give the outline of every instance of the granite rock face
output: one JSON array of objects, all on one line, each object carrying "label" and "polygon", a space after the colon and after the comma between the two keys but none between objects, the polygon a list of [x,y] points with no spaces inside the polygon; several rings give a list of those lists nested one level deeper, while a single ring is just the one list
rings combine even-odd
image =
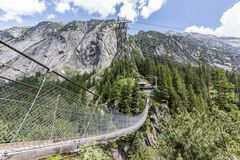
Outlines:
[{"label": "granite rock face", "polygon": [[[73,21],[67,24],[51,22],[42,22],[33,27],[25,28],[13,28],[0,32],[0,38],[30,56],[51,68],[64,73],[69,70],[74,71],[78,71],[81,73],[90,71],[93,69],[101,70],[110,65],[117,51],[116,24],[114,21],[106,21],[93,20],[84,22],[78,21]],[[0,62],[19,69],[23,72],[20,72],[11,68],[5,67],[0,70],[2,76],[3,75],[14,79],[21,77],[25,74],[28,76],[34,74],[39,71],[44,71],[44,69],[40,66],[15,53],[4,46],[0,45]]]},{"label": "granite rock face", "polygon": [[227,70],[236,70],[240,71],[240,38],[226,37],[217,37],[209,35],[205,35],[194,33],[182,33],[168,32],[165,34],[153,31],[147,32],[139,32],[135,37],[136,41],[140,44],[142,51],[144,55],[154,55],[167,56],[172,60],[176,61],[180,63],[196,65],[202,64],[208,66],[213,66],[223,68]]},{"label": "granite rock face", "polygon": [[[65,73],[69,71],[76,71],[81,73],[85,72],[89,72],[95,69],[99,71],[107,67],[112,63],[113,59],[122,57],[133,49],[135,49],[145,56],[151,55],[166,56],[180,63],[196,65],[203,64],[203,65],[220,67],[229,70],[235,70],[240,71],[240,38],[226,37],[217,37],[209,35],[203,35],[195,33],[177,33],[169,31],[165,34],[153,31],[145,32],[141,31],[137,34],[133,36],[128,36],[128,43],[124,44],[127,51],[126,53],[117,53],[118,42],[119,40],[117,31],[118,25],[115,20],[91,20],[89,21],[73,21],[66,24],[47,21],[48,22],[42,22],[32,27],[16,27],[0,31],[0,39],[12,45],[26,54],[46,65],[51,68],[60,72]],[[20,77],[33,75],[39,71],[44,72],[43,68],[1,45],[0,46],[0,64],[6,64],[14,68],[4,67],[0,67],[0,74],[7,77],[15,79]],[[20,71],[12,68],[22,69]]]}]

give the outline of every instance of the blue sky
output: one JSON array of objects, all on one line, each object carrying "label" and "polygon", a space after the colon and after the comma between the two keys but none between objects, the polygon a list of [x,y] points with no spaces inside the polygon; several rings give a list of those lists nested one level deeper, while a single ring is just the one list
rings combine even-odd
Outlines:
[{"label": "blue sky", "polygon": [[[117,16],[126,17],[137,22],[141,22],[162,25],[176,27],[189,32],[197,32],[205,34],[211,34],[219,36],[240,36],[240,4],[239,0],[86,0],[20,0],[0,0],[0,28],[3,29],[15,26],[32,26],[42,21],[48,21],[46,20],[61,22],[68,22],[74,20],[87,20],[97,18],[101,19],[116,18]],[[134,33],[142,29],[145,30],[155,30],[163,32],[171,29],[169,28],[162,28],[149,25],[144,25],[135,23],[129,25],[129,32]]]},{"label": "blue sky", "polygon": [[[232,6],[238,2],[238,0],[168,0],[166,4],[158,11],[154,13],[147,19],[139,18],[139,21],[142,21],[147,23],[151,23],[170,26],[176,27],[181,29],[181,28],[185,29],[186,27],[194,25],[201,26],[207,26],[212,28],[216,28],[221,25],[220,20],[220,19],[225,11],[232,7]],[[138,25],[134,25],[138,28],[149,29],[149,27],[150,27],[155,30],[158,30],[165,31],[169,29],[160,29],[157,27],[148,26]]]}]

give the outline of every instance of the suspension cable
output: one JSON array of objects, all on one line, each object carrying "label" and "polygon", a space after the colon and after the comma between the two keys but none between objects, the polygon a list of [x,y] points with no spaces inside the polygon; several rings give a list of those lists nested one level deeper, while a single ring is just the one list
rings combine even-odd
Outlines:
[{"label": "suspension cable", "polygon": [[101,97],[100,96],[87,89],[84,87],[73,81],[61,74],[53,70],[47,66],[43,64],[31,57],[25,54],[19,50],[15,48],[7,43],[1,40],[0,39],[0,43],[14,51],[28,59],[43,67],[44,68],[48,71],[50,71],[60,77],[66,80],[82,89],[88,92],[97,97]]},{"label": "suspension cable", "polygon": [[163,25],[156,24],[143,22],[140,21],[137,21],[133,22],[133,23],[145,25],[159,27],[160,28],[164,28],[177,30],[182,31],[186,29],[182,28],[176,27],[171,26]]},{"label": "suspension cable", "polygon": [[89,118],[89,121],[88,119],[87,125],[84,130],[83,137],[86,135],[86,131],[87,131],[92,120],[93,116],[94,115],[97,108],[97,107],[99,100],[98,98],[95,103],[93,111]]},{"label": "suspension cable", "polygon": [[8,81],[12,82],[25,86],[36,89],[38,90],[39,88],[35,86],[31,85],[21,82],[13,80],[12,79],[1,76],[0,75],[0,79],[8,80]]}]

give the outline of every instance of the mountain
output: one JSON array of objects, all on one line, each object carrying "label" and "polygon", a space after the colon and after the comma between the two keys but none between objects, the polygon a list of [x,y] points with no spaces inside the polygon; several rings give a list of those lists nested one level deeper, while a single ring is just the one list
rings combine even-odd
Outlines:
[{"label": "mountain", "polygon": [[179,34],[181,33],[168,32],[165,34],[153,31],[147,32],[140,32],[134,37],[140,45],[144,55],[154,55],[167,56],[176,61],[182,63],[196,65],[203,64],[209,66],[214,66],[226,69],[226,70],[230,70],[234,69],[240,71],[240,38],[221,38],[208,35],[204,35],[193,33],[187,33]]},{"label": "mountain", "polygon": [[194,40],[194,39],[199,41],[201,44],[221,50],[228,52],[239,53],[240,51],[240,38],[234,37],[218,37],[211,35],[206,35],[195,33],[184,33],[185,36],[189,38]]},{"label": "mountain", "polygon": [[[91,20],[89,21],[73,21],[66,24],[46,21],[38,24],[32,27],[16,27],[0,31],[0,38],[20,50],[53,69],[57,70],[63,73],[73,71],[77,71],[81,73],[90,71],[94,69],[101,70],[109,66],[114,58],[119,56],[120,53],[117,54],[117,43],[119,39],[117,31],[118,25],[114,20],[103,21],[101,20]],[[139,50],[146,56],[167,56],[176,61],[182,63],[196,65],[202,64],[210,66],[215,66],[230,70],[240,70],[240,39],[231,37],[225,38],[218,37],[193,33],[182,33],[168,32],[165,34],[153,31],[145,32],[142,31],[133,36],[128,35],[130,40],[128,44],[131,48]],[[30,75],[40,71],[44,71],[44,69],[23,57],[2,46],[0,48],[0,62],[19,69],[23,72],[10,68],[5,68],[1,69],[0,73],[4,75],[15,79],[24,75]]]},{"label": "mountain", "polygon": [[16,38],[21,36],[29,29],[31,28],[29,27],[15,27],[7,29],[4,31],[12,35],[13,37],[11,38]]},{"label": "mountain", "polygon": [[[146,159],[184,159],[188,160],[197,159],[238,159],[240,146],[238,130],[240,123],[240,75],[233,72],[227,72],[219,68],[197,67],[182,64],[202,65],[219,67],[229,70],[240,70],[240,39],[232,37],[218,37],[193,33],[177,33],[170,31],[165,34],[153,31],[146,32],[142,31],[135,35],[129,35],[127,43],[118,45],[122,40],[126,42],[124,37],[119,37],[118,24],[113,20],[108,21],[93,20],[85,22],[75,21],[66,24],[53,22],[42,22],[33,27],[15,28],[0,31],[0,38],[32,57],[54,69],[63,73],[77,71],[81,73],[90,71],[94,69],[101,70],[109,66],[101,75],[87,74],[72,76],[73,80],[91,89],[101,97],[101,103],[130,114],[136,115],[144,108],[145,100],[144,94],[140,92],[135,78],[136,74],[148,79],[149,83],[156,82],[157,87],[151,98],[151,108],[146,123],[135,133],[108,144],[101,145],[105,153],[117,159]],[[23,57],[0,45],[0,62],[19,69],[23,72],[10,68],[0,66],[0,74],[14,79],[20,77],[33,74],[44,69]],[[86,159],[108,159],[99,157],[99,151],[87,150],[83,149],[80,156],[90,153],[91,157]],[[39,84],[43,75],[37,73],[37,77],[27,77],[23,81]],[[68,81],[63,83],[55,82],[60,86],[79,93],[78,88],[68,87]],[[179,63],[162,63],[154,59],[168,58]],[[19,111],[11,109],[7,111],[12,113]],[[3,128],[9,124],[2,123]],[[130,58],[125,56],[134,55]],[[13,121],[10,119],[10,126]],[[131,50],[135,54],[130,54]]]},{"label": "mountain", "polygon": [[[55,69],[64,73],[70,71],[79,71],[82,73],[85,71],[90,71],[95,68],[97,69],[101,69],[109,66],[117,51],[117,46],[116,29],[116,23],[109,21],[92,20],[87,22],[73,21],[67,24],[51,22],[42,22],[35,26],[29,28],[24,31],[20,28],[14,28],[0,32],[0,38],[30,56],[51,68]],[[21,69],[22,73],[11,68],[4,68],[1,70],[1,74],[13,78],[22,77],[24,72],[28,75],[34,74],[38,71],[44,71],[44,69],[23,57],[6,48],[1,46],[0,51],[0,57],[1,63],[7,64],[16,68]]]},{"label": "mountain", "polygon": [[2,31],[0,31],[0,39],[4,41],[6,41],[10,40],[14,38],[14,36],[8,32]]}]

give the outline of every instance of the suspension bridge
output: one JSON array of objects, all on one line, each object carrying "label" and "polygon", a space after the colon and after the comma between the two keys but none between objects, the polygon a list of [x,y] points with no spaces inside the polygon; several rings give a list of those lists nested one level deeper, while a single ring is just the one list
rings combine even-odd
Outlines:
[{"label": "suspension bridge", "polygon": [[[144,123],[147,117],[149,109],[149,96],[154,87],[147,85],[141,87],[148,95],[145,102],[145,107],[144,111],[134,116],[121,113],[120,111],[98,103],[101,97],[59,73],[46,66],[6,43],[0,40],[0,43],[18,53],[46,69],[46,73],[38,79],[39,83],[35,85],[31,85],[20,81],[17,81],[1,76],[2,82],[0,85],[0,156],[1,160],[11,159],[15,160],[28,159],[39,159],[58,154],[76,152],[85,144],[95,144],[113,140],[131,133],[140,128]],[[74,88],[78,88],[86,92],[75,92],[61,86],[58,79],[63,79],[69,82]]]}]

